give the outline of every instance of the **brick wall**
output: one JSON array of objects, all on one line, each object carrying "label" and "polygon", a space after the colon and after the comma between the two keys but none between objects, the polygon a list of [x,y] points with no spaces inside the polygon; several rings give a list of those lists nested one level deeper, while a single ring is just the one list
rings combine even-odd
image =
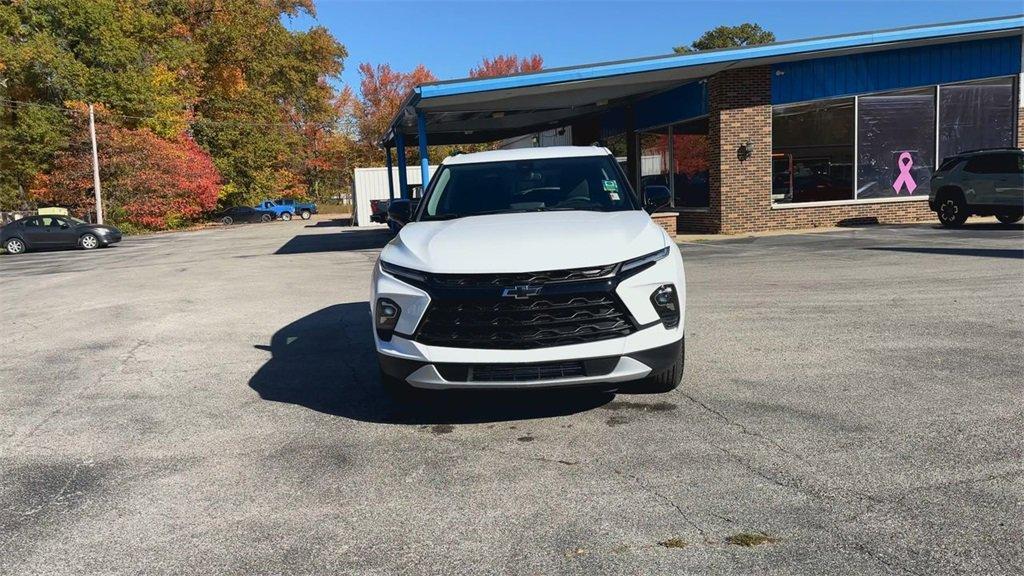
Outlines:
[{"label": "brick wall", "polygon": [[670,236],[675,236],[677,233],[677,214],[673,213],[656,213],[651,215],[652,220],[667,231]]},{"label": "brick wall", "polygon": [[[769,208],[771,183],[771,71],[769,66],[723,71],[708,80],[709,115],[710,212],[718,215],[719,231],[723,233],[743,232],[762,228],[760,222]],[[748,158],[740,158],[738,150],[745,143],[752,144],[753,150]]]},{"label": "brick wall", "polygon": [[[708,81],[710,147],[709,152],[709,210],[705,212],[689,212],[678,215],[677,226],[682,232],[736,233],[781,229],[809,228],[871,222],[886,223],[904,223],[935,219],[926,202],[888,202],[834,206],[811,206],[772,210],[771,205],[771,163],[772,141],[771,71],[769,66],[724,71],[713,76]],[[741,158],[739,148],[749,142],[753,148],[748,158]],[[1024,134],[1024,123],[1017,132],[1019,142]]]},{"label": "brick wall", "polygon": [[1017,148],[1024,148],[1024,109],[1019,109],[1018,112],[1017,144]]}]

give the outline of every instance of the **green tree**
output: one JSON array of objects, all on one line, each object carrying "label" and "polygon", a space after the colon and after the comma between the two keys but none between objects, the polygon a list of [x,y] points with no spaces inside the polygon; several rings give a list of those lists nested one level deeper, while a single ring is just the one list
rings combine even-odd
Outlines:
[{"label": "green tree", "polygon": [[706,32],[691,44],[673,47],[676,53],[682,54],[706,50],[757,45],[775,42],[775,35],[769,31],[756,24],[744,23],[737,26],[719,26]]},{"label": "green tree", "polygon": [[183,132],[210,153],[225,182],[222,202],[249,202],[265,195],[306,194],[321,187],[324,163],[320,151],[332,148],[320,145],[339,123],[338,95],[328,80],[340,75],[346,49],[322,27],[290,32],[281,22],[282,17],[314,12],[312,0],[93,0],[22,0],[0,3],[0,210],[32,203],[26,192],[39,175],[54,171],[54,159],[69,149],[78,102],[100,103],[107,112],[102,121],[127,130],[145,130],[169,142],[180,142]]}]

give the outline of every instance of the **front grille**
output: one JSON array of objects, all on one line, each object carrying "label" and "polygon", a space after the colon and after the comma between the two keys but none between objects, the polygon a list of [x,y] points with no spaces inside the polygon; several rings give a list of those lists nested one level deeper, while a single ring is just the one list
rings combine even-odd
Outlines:
[{"label": "front grille", "polygon": [[426,312],[415,337],[417,341],[430,345],[469,348],[506,349],[525,349],[568,345],[623,337],[635,331],[634,323],[621,303],[611,290],[535,297],[521,300],[501,297],[498,290],[490,298],[458,299],[435,299]]},{"label": "front grille", "polygon": [[613,371],[619,360],[619,356],[611,356],[568,361],[537,363],[474,364],[440,363],[434,364],[441,377],[450,382],[531,382],[579,377],[605,376]]},{"label": "front grille", "polygon": [[502,274],[431,274],[431,281],[434,285],[445,288],[474,288],[499,287],[521,285],[538,285],[561,282],[569,282],[598,279],[608,277],[614,274],[616,264],[587,268],[537,272]]},{"label": "front grille", "polygon": [[513,382],[528,381],[551,380],[584,376],[586,375],[583,363],[578,361],[539,364],[481,365],[472,367],[469,372],[469,380],[477,382]]}]

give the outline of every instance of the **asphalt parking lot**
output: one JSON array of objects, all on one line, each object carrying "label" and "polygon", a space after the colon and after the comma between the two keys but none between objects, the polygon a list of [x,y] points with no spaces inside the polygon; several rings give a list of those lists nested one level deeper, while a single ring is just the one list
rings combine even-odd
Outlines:
[{"label": "asphalt parking lot", "polygon": [[366,302],[369,275],[386,234],[345,228],[325,219],[129,238],[109,250],[0,256],[0,574],[495,574],[753,574],[1019,574],[1024,571],[1024,376],[1024,229],[981,224],[950,232],[931,225],[879,227],[682,245],[688,274],[687,368],[681,389],[662,395],[562,392],[444,394],[401,405],[379,390]]}]

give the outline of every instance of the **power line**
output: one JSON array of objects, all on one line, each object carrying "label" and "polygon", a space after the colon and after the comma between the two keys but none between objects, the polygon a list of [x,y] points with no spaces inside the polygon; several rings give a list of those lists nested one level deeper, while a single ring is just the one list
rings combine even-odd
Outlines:
[{"label": "power line", "polygon": [[[264,123],[239,120],[214,120],[202,118],[184,122],[192,126],[200,124],[223,125],[243,125],[257,127],[277,127],[302,128],[303,126],[288,122]],[[45,103],[23,101],[4,98],[0,98],[0,103],[32,106],[56,110],[68,114],[85,117],[85,113],[71,108]],[[162,120],[154,117],[146,117],[130,115],[113,111],[107,110],[105,115],[126,119],[145,121],[156,121]],[[318,124],[326,127],[330,123],[309,123],[314,125]]]}]

